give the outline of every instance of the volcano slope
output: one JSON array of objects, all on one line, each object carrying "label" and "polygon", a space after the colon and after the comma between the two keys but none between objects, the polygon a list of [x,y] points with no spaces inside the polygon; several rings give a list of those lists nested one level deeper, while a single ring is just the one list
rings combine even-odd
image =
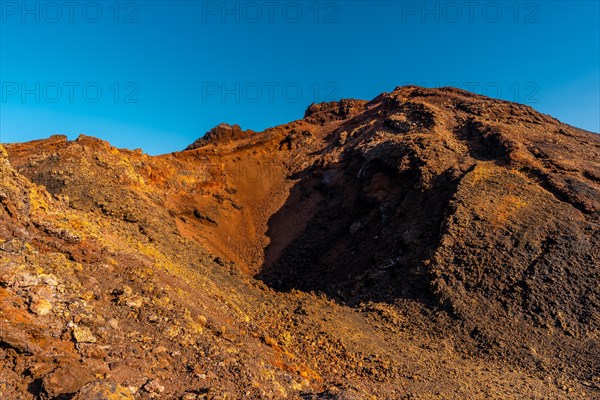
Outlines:
[{"label": "volcano slope", "polygon": [[183,152],[151,157],[138,150],[116,149],[106,142],[83,135],[71,142],[64,136],[0,147],[0,399],[226,399],[589,398],[600,396],[598,275],[600,263],[600,136],[561,123],[526,106],[487,98],[453,88],[429,89],[403,86],[370,101],[350,100],[310,105],[303,119],[258,133],[222,123]]}]

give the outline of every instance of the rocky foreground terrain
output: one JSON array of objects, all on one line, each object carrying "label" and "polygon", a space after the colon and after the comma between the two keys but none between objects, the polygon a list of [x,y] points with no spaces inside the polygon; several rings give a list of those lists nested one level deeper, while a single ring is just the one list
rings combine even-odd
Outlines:
[{"label": "rocky foreground terrain", "polygon": [[258,133],[222,123],[182,152],[157,156],[112,147],[109,143],[83,135],[73,142],[62,136],[0,147],[0,399],[491,399],[588,399],[600,397],[600,136],[562,123],[527,106],[478,96],[461,90],[402,87],[369,101],[351,100],[310,105],[302,119]]}]

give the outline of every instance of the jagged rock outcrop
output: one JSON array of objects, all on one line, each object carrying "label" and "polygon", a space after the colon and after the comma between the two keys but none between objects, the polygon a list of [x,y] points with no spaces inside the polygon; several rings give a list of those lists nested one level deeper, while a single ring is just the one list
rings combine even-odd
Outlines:
[{"label": "jagged rock outcrop", "polygon": [[252,134],[251,130],[243,131],[239,125],[230,125],[226,123],[221,123],[209,131],[203,136],[187,147],[185,150],[191,150],[210,144],[218,144],[244,138]]},{"label": "jagged rock outcrop", "polygon": [[359,114],[364,111],[364,107],[367,102],[363,100],[349,99],[341,99],[343,100],[320,103],[314,103],[309,106],[305,112],[304,119],[308,122],[314,124],[323,124],[328,122],[348,119]]}]

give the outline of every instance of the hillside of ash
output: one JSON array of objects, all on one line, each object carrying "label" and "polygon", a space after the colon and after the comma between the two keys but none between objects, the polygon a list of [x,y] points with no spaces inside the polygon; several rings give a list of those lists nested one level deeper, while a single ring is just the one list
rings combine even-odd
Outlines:
[{"label": "hillside of ash", "polygon": [[257,133],[224,123],[214,128],[183,151],[157,156],[114,147],[104,141],[83,135],[71,141],[64,136],[0,146],[0,399],[449,399],[583,399],[600,397],[600,291],[600,136],[562,123],[527,106],[484,97],[453,88],[427,89],[407,85],[367,101],[350,99],[310,105],[302,119]]}]

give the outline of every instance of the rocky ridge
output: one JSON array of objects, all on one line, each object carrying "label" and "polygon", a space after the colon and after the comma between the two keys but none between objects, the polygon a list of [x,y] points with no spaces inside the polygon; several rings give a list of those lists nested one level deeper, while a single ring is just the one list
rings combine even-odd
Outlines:
[{"label": "rocky ridge", "polygon": [[371,101],[349,100],[311,105],[302,119],[258,133],[221,125],[182,152],[152,157],[141,152],[114,148],[108,143],[84,135],[71,142],[64,136],[0,147],[0,361],[0,396],[7,399],[290,398],[355,399],[450,398],[594,398],[598,393],[600,378],[597,374],[599,313],[597,285],[600,262],[600,140],[596,134],[573,128],[523,105],[487,98],[452,88],[426,89],[411,86],[398,88]]}]

